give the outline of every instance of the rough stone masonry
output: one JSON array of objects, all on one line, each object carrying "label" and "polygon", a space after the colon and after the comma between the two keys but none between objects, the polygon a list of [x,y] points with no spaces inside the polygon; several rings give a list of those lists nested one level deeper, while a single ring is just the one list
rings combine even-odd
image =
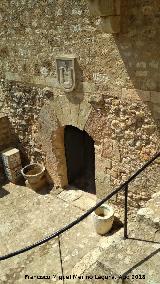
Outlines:
[{"label": "rough stone masonry", "polygon": [[[1,32],[0,59],[0,112],[8,117],[19,148],[24,160],[43,162],[45,165],[51,180],[56,186],[63,186],[67,184],[67,174],[64,150],[64,125],[72,125],[87,132],[95,141],[95,152],[97,196],[102,197],[115,187],[125,180],[157,151],[160,145],[160,48],[160,0],[137,1],[121,0],[121,11],[120,34],[109,34],[102,32],[99,26],[99,18],[90,15],[86,0],[82,0],[14,1],[8,1],[2,0],[0,4],[0,26]],[[160,182],[159,177],[160,161],[152,165],[131,187],[130,197],[133,205],[138,206],[140,202],[149,198]],[[56,70],[56,57],[60,54],[73,54],[77,57],[76,76],[76,89],[72,92],[67,94],[58,86]]]}]

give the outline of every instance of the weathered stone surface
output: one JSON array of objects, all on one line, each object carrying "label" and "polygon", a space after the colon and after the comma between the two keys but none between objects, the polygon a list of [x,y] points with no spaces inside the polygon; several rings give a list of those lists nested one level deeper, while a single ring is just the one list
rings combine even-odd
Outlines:
[{"label": "weathered stone surface", "polygon": [[152,102],[156,104],[160,104],[160,92],[151,92],[151,102]]},{"label": "weathered stone surface", "polygon": [[91,110],[91,105],[84,100],[80,103],[79,110],[78,121],[77,126],[82,130],[84,129],[89,117]]},{"label": "weathered stone surface", "polygon": [[137,217],[138,221],[143,222],[144,222],[149,225],[156,228],[160,229],[160,192],[156,192],[152,197],[146,204],[144,208],[139,209],[138,214],[137,212]]},{"label": "weathered stone surface", "polygon": [[100,22],[100,26],[103,32],[110,34],[119,33],[120,31],[120,18],[121,20],[120,16],[108,16],[106,17],[101,17]]},{"label": "weathered stone surface", "polygon": [[1,152],[3,162],[5,167],[12,169],[14,169],[18,166],[21,166],[21,162],[19,150],[15,148],[9,148]]},{"label": "weathered stone surface", "polygon": [[[63,200],[54,194],[49,194],[47,189],[39,194],[32,190],[26,187],[9,184],[0,189],[0,194],[3,198],[1,200],[1,224],[0,237],[1,241],[0,248],[0,255],[13,251],[17,249],[31,244],[49,235],[74,220],[84,212],[84,211],[73,205],[72,200],[73,199]],[[26,279],[25,281],[25,275],[33,276],[34,275],[50,275],[52,281],[58,282],[61,271],[58,242],[57,238],[39,247],[11,259],[0,262],[0,281],[3,283],[28,283],[32,280]],[[85,255],[94,249],[99,240],[99,236],[95,233],[93,225],[89,217],[82,222],[64,234],[60,238],[64,271],[65,275],[71,274],[71,272],[74,267]],[[40,280],[36,279],[37,283],[42,281]],[[45,283],[46,281],[41,282]]]},{"label": "weathered stone surface", "polygon": [[151,96],[149,91],[146,91],[134,89],[129,89],[123,88],[122,91],[122,99],[124,100],[133,101],[137,102],[135,101],[141,101],[141,100],[145,102],[149,102],[151,100]]},{"label": "weathered stone surface", "polygon": [[[95,148],[97,197],[101,198],[123,182],[159,150],[160,136],[159,66],[159,19],[158,15],[159,1],[125,1],[121,1],[121,33],[117,36],[106,34],[99,30],[100,21],[90,16],[86,1],[67,1],[11,1],[10,6],[3,0],[0,9],[1,32],[0,61],[0,112],[9,119],[0,119],[0,151],[11,146],[18,147],[22,155],[22,160],[24,164],[30,161],[41,162],[45,164],[50,180],[56,187],[68,184],[63,135],[65,125],[73,125],[86,132],[95,140]],[[26,204],[19,206],[21,219],[17,218],[16,206],[9,201],[6,206],[8,215],[1,209],[4,225],[3,238],[11,230],[11,234],[7,239],[7,243],[1,241],[4,254],[8,249],[23,244],[13,238],[19,229],[19,238],[35,241],[45,233],[48,227],[57,229],[59,225],[58,213],[63,224],[73,218],[66,202],[61,206],[59,199],[52,198],[47,206],[43,207],[42,203],[46,205],[46,200],[31,196],[28,191],[25,199],[19,187],[15,198],[22,197],[20,203],[29,201],[32,206],[31,211],[26,211]],[[22,262],[20,258],[14,262],[10,262],[11,268],[9,272],[5,262],[0,272],[2,273],[2,282],[24,282],[23,273],[41,273],[40,267],[44,266],[44,272],[52,272],[53,266],[51,247],[45,249],[37,250],[36,256],[28,253]],[[129,208],[145,206],[145,202],[150,198],[152,193],[158,191],[160,164],[155,162],[129,186]],[[76,73],[78,82],[77,87],[73,93],[66,96],[60,89],[56,77],[56,56],[63,51],[67,54],[74,53],[77,57]],[[68,272],[70,263],[75,266],[74,259],[78,260],[84,258],[81,250],[85,245],[86,234],[92,230],[89,222],[84,225],[85,233],[82,237],[81,248],[77,249],[79,244],[78,225],[75,231],[74,242],[77,246],[73,252],[73,242],[66,248],[66,241],[73,237],[70,233],[62,240],[65,253],[65,267]],[[94,202],[88,198],[81,197],[73,201],[77,212],[81,212]],[[121,192],[113,201],[122,204],[125,196]],[[12,230],[7,218],[11,216],[11,223],[16,220],[18,225]],[[28,229],[30,223],[38,228],[31,235]],[[119,23],[119,1],[110,1],[118,4],[118,8],[114,9]],[[58,252],[57,241],[53,245],[53,254]],[[59,274],[60,268],[59,263],[55,258],[54,263]],[[0,177],[4,174],[2,165],[0,161]],[[34,211],[33,206],[40,207],[41,211]],[[92,248],[91,242],[92,236],[86,246]],[[103,273],[103,267],[98,267],[99,273]],[[51,220],[47,210],[53,213]],[[129,253],[127,246],[121,249]],[[114,261],[119,261],[115,252]],[[13,204],[15,210],[8,210]],[[49,248],[49,258],[46,257]],[[153,265],[149,264],[146,270]],[[155,282],[160,280],[154,277]],[[25,213],[29,214],[27,219]],[[42,266],[40,255],[43,262]]]},{"label": "weathered stone surface", "polygon": [[[143,246],[138,243],[139,242],[133,241],[128,241],[124,241],[119,244],[120,245],[115,245],[114,250],[115,254],[113,254],[113,248],[110,248],[112,252],[108,252],[108,255],[111,256],[110,260],[110,264],[113,259],[112,267],[112,269],[108,262],[107,264],[107,259],[104,253],[104,258],[100,263],[106,267],[110,267],[110,271],[114,271],[114,275],[120,275],[125,274],[129,269],[129,271],[126,276],[129,276],[129,280],[126,281],[126,283],[133,283],[137,280],[131,275],[145,275],[144,279],[141,280],[141,283],[149,283],[154,281],[154,283],[158,283],[159,281],[159,271],[158,264],[160,255],[159,254],[159,250],[157,245],[157,247],[149,244],[143,244]],[[148,256],[152,256],[149,259],[143,262],[143,259]],[[141,262],[142,260],[142,265],[137,265]],[[115,272],[114,267],[116,267],[116,271]],[[119,265],[116,265],[116,261],[117,263]],[[131,272],[130,269],[131,269],[133,270]]]},{"label": "weathered stone surface", "polygon": [[[53,139],[56,129],[69,125],[73,125],[88,133],[99,147],[97,165],[100,170],[96,169],[96,177],[99,182],[99,188],[104,189],[108,183],[112,189],[126,179],[156,152],[159,146],[160,136],[159,125],[160,115],[158,99],[159,87],[159,39],[157,35],[159,31],[159,21],[157,15],[158,0],[153,1],[148,4],[136,1],[121,1],[121,33],[115,37],[98,31],[99,21],[89,15],[86,1],[73,2],[72,5],[67,1],[51,1],[44,3],[19,2],[10,6],[4,5],[1,17],[1,45],[0,49],[1,63],[0,73],[1,81],[1,92],[0,100],[5,101],[3,105],[3,111],[9,118],[14,134],[19,142],[18,147],[23,155],[22,159],[25,165],[27,160],[44,163],[52,182],[57,186],[67,183],[63,139],[57,139],[59,149],[54,146]],[[56,56],[64,51],[68,54],[75,54],[77,58],[76,74],[77,78],[77,87],[73,93],[66,95],[59,88],[56,78]],[[158,179],[158,165],[147,172],[148,176],[144,174],[142,181],[138,181],[133,187],[135,191],[133,198],[137,205],[142,201],[138,200],[138,195],[147,199],[155,190]],[[108,159],[112,162],[103,167],[104,159]],[[116,143],[116,149],[112,146]],[[101,195],[106,194],[106,190]],[[112,1],[117,2],[119,7],[119,1]]]},{"label": "weathered stone surface", "polygon": [[92,15],[101,16],[119,15],[120,13],[120,0],[97,0],[93,1],[91,0],[87,0],[89,7],[90,11]]}]

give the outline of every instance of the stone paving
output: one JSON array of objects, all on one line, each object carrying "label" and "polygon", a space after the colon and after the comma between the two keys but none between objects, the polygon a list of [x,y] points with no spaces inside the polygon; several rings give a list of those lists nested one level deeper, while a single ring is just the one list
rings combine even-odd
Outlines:
[{"label": "stone paving", "polygon": [[140,221],[142,220],[144,222],[148,225],[149,225],[156,228],[160,228],[160,191],[152,195],[152,198],[146,203],[145,207],[140,209],[137,214],[137,220]]},{"label": "stone paving", "polygon": [[[95,196],[78,190],[64,191],[60,192],[54,189],[50,192],[45,191],[38,193],[24,186],[17,186],[10,183],[0,187],[0,211],[1,215],[0,230],[0,255],[3,255],[31,244],[45,237],[69,223],[78,217],[88,208],[94,205],[96,200]],[[0,283],[29,283],[32,281],[25,279],[25,275],[33,276],[42,275],[61,275],[60,257],[59,254],[58,239],[54,239],[47,243],[26,253],[20,255],[4,261],[0,261]],[[70,274],[74,268],[84,256],[96,248],[98,243],[101,248],[109,241],[109,237],[101,237],[95,232],[91,218],[89,215],[84,221],[65,233],[60,237],[64,272],[66,274]],[[51,280],[40,280],[34,279],[33,283],[52,283],[57,280],[53,276]]]},{"label": "stone paving", "polygon": [[[115,207],[115,220],[111,232],[105,236],[100,236],[96,234],[92,221],[91,215],[70,230],[60,236],[60,240],[64,273],[65,277],[71,275],[77,275],[75,279],[65,279],[64,283],[82,283],[77,277],[89,275],[119,275],[134,267],[132,274],[147,274],[146,282],[141,280],[131,279],[117,282],[110,279],[110,281],[101,279],[101,282],[93,279],[86,279],[83,283],[105,283],[109,284],[118,283],[139,283],[150,284],[153,278],[155,284],[159,284],[159,269],[155,262],[160,260],[160,230],[153,226],[151,227],[142,220],[135,222],[135,216],[129,215],[129,238],[125,243],[123,240],[123,225],[120,220],[123,216],[123,210]],[[83,214],[86,210],[95,204],[96,200],[95,196],[70,187],[70,190],[54,189],[50,191],[46,189],[38,193],[24,186],[18,186],[10,183],[0,187],[0,211],[1,215],[0,230],[0,255],[3,255],[31,244],[46,237]],[[0,283],[6,284],[19,283],[63,283],[60,277],[62,276],[60,258],[58,237],[39,247],[25,253],[4,261],[0,261]],[[50,279],[37,279],[37,276],[50,276]],[[137,263],[141,264],[136,268]],[[118,265],[121,261],[121,266]]]}]

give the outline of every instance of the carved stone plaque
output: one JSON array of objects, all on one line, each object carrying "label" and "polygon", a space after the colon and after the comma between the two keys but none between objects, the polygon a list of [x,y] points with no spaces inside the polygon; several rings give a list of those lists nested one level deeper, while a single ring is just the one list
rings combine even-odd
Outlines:
[{"label": "carved stone plaque", "polygon": [[70,92],[74,90],[75,88],[76,83],[75,68],[75,57],[73,56],[60,56],[56,58],[57,77],[59,83],[62,89],[66,92]]}]

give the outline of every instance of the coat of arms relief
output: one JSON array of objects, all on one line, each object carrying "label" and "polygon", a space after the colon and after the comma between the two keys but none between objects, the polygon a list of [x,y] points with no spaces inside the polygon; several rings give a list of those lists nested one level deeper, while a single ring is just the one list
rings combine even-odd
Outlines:
[{"label": "coat of arms relief", "polygon": [[61,56],[56,58],[57,77],[60,87],[66,92],[70,92],[74,90],[76,85],[75,67],[75,57],[73,56]]}]

